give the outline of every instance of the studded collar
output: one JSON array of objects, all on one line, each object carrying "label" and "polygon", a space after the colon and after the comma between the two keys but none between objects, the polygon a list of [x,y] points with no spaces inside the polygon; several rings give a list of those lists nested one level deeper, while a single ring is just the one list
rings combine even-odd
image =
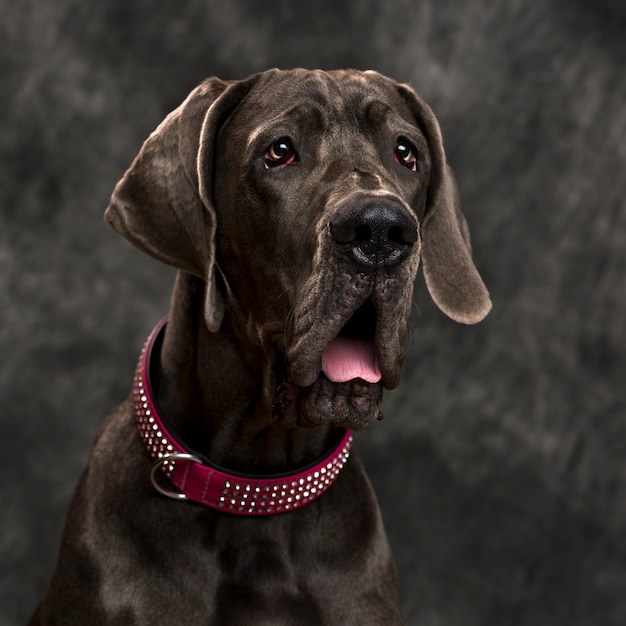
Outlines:
[{"label": "studded collar", "polygon": [[[299,508],[321,496],[334,482],[349,456],[353,431],[347,430],[337,445],[325,456],[313,464],[292,473],[255,476],[232,472],[217,465],[201,455],[183,445],[168,429],[151,391],[150,380],[150,368],[151,358],[160,348],[166,323],[165,317],[155,328],[147,339],[139,359],[134,380],[133,395],[135,417],[141,440],[153,460],[150,476],[153,487],[162,494],[178,500],[191,500],[218,510],[234,514],[253,516],[278,514]],[[176,490],[163,486],[163,475]]]}]

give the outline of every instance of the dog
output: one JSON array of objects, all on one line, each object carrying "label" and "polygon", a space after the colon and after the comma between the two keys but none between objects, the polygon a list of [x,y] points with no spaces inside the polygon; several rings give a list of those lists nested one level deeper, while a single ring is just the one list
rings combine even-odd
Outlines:
[{"label": "dog", "polygon": [[152,333],[139,360],[131,397],[107,417],[72,500],[55,573],[31,624],[386,625],[402,624],[396,568],[373,490],[357,457],[351,452],[352,434],[380,420],[381,393],[398,385],[405,353],[414,279],[421,261],[427,287],[436,305],[454,321],[469,324],[481,321],[491,308],[490,296],[472,261],[468,229],[460,209],[455,180],[445,158],[440,129],[433,112],[411,88],[371,71],[317,71],[269,70],[239,81],[205,80],[151,134],[113,192],[105,217],[113,228],[141,250],[178,270],[169,314]]}]

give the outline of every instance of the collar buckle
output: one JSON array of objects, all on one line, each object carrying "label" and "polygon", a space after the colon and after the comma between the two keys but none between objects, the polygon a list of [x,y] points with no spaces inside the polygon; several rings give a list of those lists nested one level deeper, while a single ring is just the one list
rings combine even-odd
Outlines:
[{"label": "collar buckle", "polygon": [[187,453],[173,452],[175,453],[166,454],[157,459],[153,464],[150,470],[149,475],[150,481],[154,489],[161,494],[175,500],[187,500],[190,498],[182,491],[175,491],[162,486],[157,479],[158,474],[163,473],[170,479],[175,467],[177,461],[187,461],[202,464],[202,460],[198,456]]}]

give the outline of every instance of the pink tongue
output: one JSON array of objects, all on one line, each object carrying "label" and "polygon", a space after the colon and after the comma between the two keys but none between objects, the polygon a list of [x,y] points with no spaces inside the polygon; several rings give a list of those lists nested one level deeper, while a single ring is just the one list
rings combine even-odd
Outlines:
[{"label": "pink tongue", "polygon": [[333,382],[342,383],[359,377],[369,383],[379,382],[382,376],[375,355],[375,346],[373,340],[342,336],[338,336],[324,351],[322,355],[322,369],[327,378]]}]

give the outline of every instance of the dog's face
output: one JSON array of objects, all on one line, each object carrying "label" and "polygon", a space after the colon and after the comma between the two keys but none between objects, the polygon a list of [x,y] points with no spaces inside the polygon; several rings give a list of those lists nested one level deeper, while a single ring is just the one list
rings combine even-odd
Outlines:
[{"label": "dog's face", "polygon": [[[397,386],[406,348],[406,332],[415,275],[422,256],[428,287],[439,306],[452,317],[463,322],[479,321],[490,308],[487,293],[471,262],[466,227],[456,201],[454,181],[446,165],[438,126],[431,111],[410,89],[372,72],[341,71],[328,73],[296,70],[286,72],[272,71],[229,85],[216,81],[205,83],[153,134],[115,192],[108,215],[114,226],[146,251],[186,271],[201,275],[207,283],[206,318],[210,330],[219,331],[223,315],[237,316],[245,341],[263,346],[275,372],[286,359],[288,379],[279,407],[304,423],[332,422],[350,428],[364,428],[377,418],[383,389]],[[140,204],[156,205],[162,223],[137,218]],[[165,187],[166,200],[155,200],[150,187]]]},{"label": "dog's face", "polygon": [[[383,386],[396,387],[404,357],[406,328],[420,248],[419,225],[424,213],[431,167],[428,141],[394,84],[375,75],[351,72],[329,73],[299,72],[269,75],[254,86],[220,130],[216,144],[214,202],[217,219],[217,260],[241,307],[248,311],[258,335],[268,339],[288,358],[290,378],[298,388],[299,415],[312,421],[331,420],[362,428],[378,415]],[[242,240],[241,232],[251,234]]]}]

